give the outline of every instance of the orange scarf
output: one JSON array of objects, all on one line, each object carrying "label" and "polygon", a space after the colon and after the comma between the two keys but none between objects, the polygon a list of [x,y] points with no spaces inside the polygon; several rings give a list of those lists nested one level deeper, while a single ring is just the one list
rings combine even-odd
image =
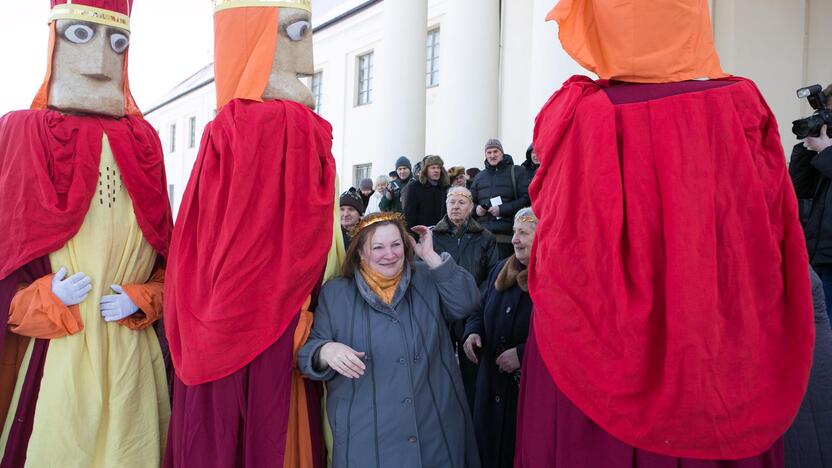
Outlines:
[{"label": "orange scarf", "polygon": [[402,275],[403,269],[398,272],[395,276],[391,277],[384,276],[376,272],[362,261],[360,267],[360,273],[368,285],[377,296],[383,300],[385,304],[391,304]]}]

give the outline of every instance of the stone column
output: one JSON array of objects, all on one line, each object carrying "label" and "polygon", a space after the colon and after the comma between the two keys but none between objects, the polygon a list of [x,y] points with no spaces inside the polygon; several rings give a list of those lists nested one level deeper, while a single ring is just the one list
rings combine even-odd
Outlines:
[{"label": "stone column", "polygon": [[383,34],[378,56],[376,79],[378,90],[377,96],[372,99],[379,105],[380,139],[380,151],[373,160],[373,174],[385,174],[394,169],[395,160],[401,155],[407,155],[414,164],[424,156],[425,144],[425,78],[427,23],[427,0],[388,0],[383,3]]},{"label": "stone column", "polygon": [[483,145],[490,138],[498,137],[498,117],[500,42],[500,13],[498,0],[453,0],[447,3],[447,13],[441,27],[441,43],[439,81],[443,114],[442,157],[448,162],[457,163],[470,167],[481,167],[484,159]]}]

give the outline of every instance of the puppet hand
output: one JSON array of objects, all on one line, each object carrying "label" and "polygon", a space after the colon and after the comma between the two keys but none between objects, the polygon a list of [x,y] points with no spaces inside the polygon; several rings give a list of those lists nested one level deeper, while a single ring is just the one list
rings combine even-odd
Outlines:
[{"label": "puppet hand", "polygon": [[79,304],[85,300],[91,289],[91,279],[83,273],[79,272],[66,279],[67,269],[62,267],[52,278],[51,289],[52,293],[67,307]]},{"label": "puppet hand", "polygon": [[130,316],[138,311],[139,307],[135,305],[126,293],[124,293],[123,288],[118,285],[112,285],[110,288],[118,294],[102,296],[100,306],[100,310],[103,317],[107,322],[112,322],[120,320]]}]

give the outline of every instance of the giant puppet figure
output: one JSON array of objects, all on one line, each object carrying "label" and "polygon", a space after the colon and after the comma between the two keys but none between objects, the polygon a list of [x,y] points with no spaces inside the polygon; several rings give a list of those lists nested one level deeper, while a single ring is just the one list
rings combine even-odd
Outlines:
[{"label": "giant puppet figure", "polygon": [[52,0],[47,76],[30,110],[13,112],[0,119],[0,315],[9,322],[3,341],[3,365],[0,377],[0,409],[5,421],[0,447],[3,467],[147,467],[160,466],[170,412],[163,356],[153,324],[162,315],[163,267],[172,226],[161,147],[155,131],[142,117],[131,96],[127,76],[131,0]]},{"label": "giant puppet figure", "polygon": [[549,15],[558,22],[562,46],[577,61],[602,79],[573,76],[555,93],[536,118],[534,147],[542,163],[531,189],[534,209],[541,219],[530,269],[530,287],[535,307],[532,330],[523,361],[516,467],[756,467],[783,466],[782,436],[796,414],[807,384],[813,343],[813,321],[805,245],[774,117],[753,82],[723,73],[715,53],[707,0],[562,0]]},{"label": "giant puppet figure", "polygon": [[310,91],[297,77],[312,75],[311,0],[217,0],[215,7],[215,68],[218,114],[206,129],[174,229],[168,272],[166,326],[176,375],[173,392],[173,412],[165,467],[310,467],[322,464],[319,423],[320,399],[297,381],[293,352],[309,332],[308,301],[323,278],[337,270],[332,261],[335,218],[335,166],[331,151],[331,126],[310,109],[315,104]]}]

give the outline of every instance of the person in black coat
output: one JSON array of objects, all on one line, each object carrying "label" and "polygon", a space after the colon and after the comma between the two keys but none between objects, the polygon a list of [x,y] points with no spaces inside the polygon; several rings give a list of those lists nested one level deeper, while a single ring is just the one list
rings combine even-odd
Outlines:
[{"label": "person in black coat", "polygon": [[402,212],[401,196],[402,192],[407,185],[413,181],[411,162],[407,157],[402,156],[397,159],[395,172],[385,193],[383,198],[379,204],[380,211],[397,212]]},{"label": "person in black coat", "polygon": [[822,282],[810,267],[815,323],[815,342],[811,372],[806,394],[793,424],[784,436],[786,468],[832,468],[832,392],[832,331],[826,309]]},{"label": "person in black coat", "polygon": [[[446,204],[447,214],[433,227],[433,248],[439,254],[445,252],[449,253],[456,263],[471,273],[481,291],[486,291],[486,280],[490,272],[499,261],[495,237],[471,218],[474,206],[470,191],[463,187],[451,187],[448,192]],[[452,342],[458,351],[460,370],[469,404],[473,409],[476,381],[477,365],[464,357],[463,342],[465,327],[465,319],[451,323],[450,329]]]},{"label": "person in black coat", "polygon": [[540,162],[535,151],[534,150],[533,145],[530,144],[526,152],[526,160],[522,163],[522,167],[526,170],[528,180],[529,180],[530,185],[540,165]]},{"label": "person in black coat", "polygon": [[480,309],[467,320],[465,331],[466,337],[463,348],[467,358],[478,364],[475,400],[473,411],[474,423],[483,468],[513,468],[517,409],[519,393],[520,373],[524,347],[527,340],[533,305],[528,290],[528,265],[537,224],[537,219],[530,208],[524,208],[515,215],[513,239],[514,255],[498,264],[491,272],[487,280],[488,288],[484,295]]},{"label": "person in black coat", "polygon": [[441,157],[434,155],[429,155],[423,159],[415,182],[409,184],[402,195],[403,213],[408,227],[421,226],[434,226],[445,214],[445,198],[451,182]]},{"label": "person in black coat", "polygon": [[[804,228],[810,263],[821,279],[826,297],[832,297],[832,192],[829,187],[832,182],[832,140],[826,135],[825,126],[819,137],[807,137],[804,142],[798,144],[794,147],[789,166],[789,171],[798,199],[812,199],[811,209],[806,220]],[[827,313],[832,320],[832,301],[827,301]]]},{"label": "person in black coat", "polygon": [[360,193],[356,188],[352,187],[340,195],[339,201],[340,211],[340,221],[344,245],[345,249],[348,248],[351,240],[349,233],[352,228],[357,225],[364,213],[365,209]]},{"label": "person in black coat", "polygon": [[511,156],[504,154],[500,140],[492,139],[487,142],[485,149],[486,160],[485,169],[478,173],[470,189],[476,206],[476,214],[478,223],[493,233],[497,239],[500,258],[505,258],[512,254],[511,236],[512,232],[512,218],[520,209],[532,205],[528,192],[529,181],[526,171],[523,167],[515,165]]}]

